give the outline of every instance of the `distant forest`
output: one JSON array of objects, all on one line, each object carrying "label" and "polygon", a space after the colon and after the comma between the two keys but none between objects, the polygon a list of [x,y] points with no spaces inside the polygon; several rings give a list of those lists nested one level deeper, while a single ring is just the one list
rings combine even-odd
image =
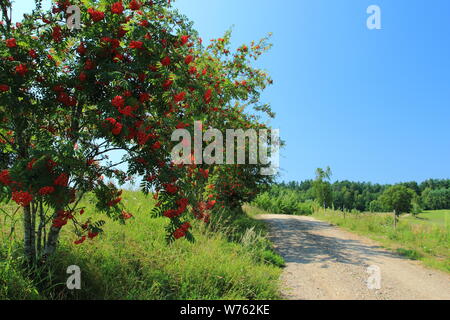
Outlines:
[{"label": "distant forest", "polygon": [[[296,182],[282,183],[273,185],[265,192],[259,195],[254,202],[257,206],[266,210],[277,211],[273,213],[288,213],[309,214],[312,209],[310,204],[315,201],[319,205],[340,210],[344,210],[349,211],[354,210],[361,211],[382,212],[387,211],[379,197],[392,185],[375,184],[366,182],[339,181],[332,183],[328,182],[319,175],[315,180],[308,180],[300,182]],[[450,179],[430,179],[421,183],[413,182],[398,183],[414,192],[411,210],[415,213],[425,210],[429,210],[450,209]]]}]

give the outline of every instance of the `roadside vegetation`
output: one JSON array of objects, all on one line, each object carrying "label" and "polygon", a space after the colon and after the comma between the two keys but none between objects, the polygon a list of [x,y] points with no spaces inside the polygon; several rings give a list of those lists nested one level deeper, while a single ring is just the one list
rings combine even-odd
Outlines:
[{"label": "roadside vegetation", "polygon": [[[20,232],[21,226],[19,214],[13,217],[14,206],[3,205],[0,209],[10,215],[2,215],[0,239],[0,299],[274,299],[278,298],[278,280],[283,262],[282,258],[273,252],[271,244],[265,237],[265,225],[241,213],[229,214],[216,217],[214,223],[207,225],[201,222],[193,223],[193,233],[196,237],[196,242],[178,241],[168,245],[164,228],[168,223],[168,218],[152,218],[150,212],[154,202],[153,198],[138,192],[125,191],[123,195],[124,205],[133,216],[125,226],[110,221],[103,227],[105,231],[94,240],[87,240],[82,244],[76,245],[73,233],[64,230],[61,238],[57,258],[41,268],[31,271],[25,267],[21,246]],[[67,268],[70,264],[81,267],[82,277],[82,289],[71,291],[66,288]],[[88,196],[83,202],[86,218],[102,219],[104,215],[96,210],[92,199]]]},{"label": "roadside vegetation", "polygon": [[396,229],[394,226],[394,217],[392,213],[357,213],[337,211],[328,209],[320,209],[314,212],[313,217],[330,223],[361,235],[366,236],[381,243],[385,247],[414,260],[420,260],[426,265],[443,271],[450,272],[450,223],[439,223],[445,219],[450,220],[449,211],[423,213],[419,219],[408,215],[400,217]]},{"label": "roadside vegetation", "polygon": [[405,220],[407,220],[413,223],[428,224],[432,224],[442,226],[449,226],[450,224],[450,210],[428,210],[416,215],[410,215],[405,217]]},{"label": "roadside vegetation", "polygon": [[313,201],[309,201],[303,202],[297,192],[293,190],[287,189],[277,185],[271,186],[270,192],[266,192],[261,194],[253,201],[253,205],[261,209],[274,214],[282,214],[305,215],[309,215],[313,213],[313,208],[315,204]]},{"label": "roadside vegetation", "polygon": [[[252,201],[261,190],[273,182],[274,177],[259,174],[271,164],[221,165],[217,158],[231,150],[210,147],[205,138],[201,149],[217,161],[198,161],[198,155],[191,150],[191,137],[200,132],[206,136],[213,131],[225,132],[228,128],[271,129],[260,117],[274,118],[270,105],[261,100],[262,93],[273,81],[267,73],[254,66],[255,60],[271,48],[269,37],[233,48],[230,30],[221,37],[204,43],[189,18],[183,15],[168,0],[139,1],[133,0],[55,1],[49,6],[35,0],[35,6],[16,24],[11,16],[16,9],[15,1],[0,1],[0,140],[0,299],[271,299],[277,297],[277,281],[282,260],[274,254],[261,226],[246,216],[241,209],[243,203]],[[67,266],[78,265],[82,272],[82,290],[69,292],[65,287]],[[83,27],[74,32],[69,25],[68,6],[77,6],[81,14],[74,18]],[[122,187],[136,177],[141,194],[122,191]],[[244,142],[231,149],[249,151],[251,147]],[[174,132],[184,132],[174,140]]]},{"label": "roadside vegetation", "polygon": [[394,185],[383,185],[367,183],[359,183],[347,181],[330,183],[330,179],[332,174],[330,168],[322,169],[318,168],[316,172],[316,179],[298,183],[294,182],[272,185],[269,190],[261,194],[252,202],[252,206],[259,208],[250,211],[260,210],[276,214],[310,215],[356,233],[367,236],[378,241],[386,247],[412,259],[423,261],[427,265],[450,273],[450,209],[450,180],[440,180],[430,179],[420,183],[414,182],[402,183]]}]

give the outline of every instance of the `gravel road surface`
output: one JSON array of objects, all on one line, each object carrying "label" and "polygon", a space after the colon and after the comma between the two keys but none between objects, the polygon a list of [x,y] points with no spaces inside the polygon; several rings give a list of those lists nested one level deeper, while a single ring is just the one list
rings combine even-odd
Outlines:
[{"label": "gravel road surface", "polygon": [[407,259],[386,250],[373,241],[346,231],[309,217],[280,215],[262,215],[257,218],[266,221],[270,227],[270,236],[277,250],[285,258],[286,266],[282,277],[283,285],[282,292],[286,299],[295,300],[392,300],[441,299],[450,300],[450,276],[442,272],[429,269],[423,266],[418,262]]}]

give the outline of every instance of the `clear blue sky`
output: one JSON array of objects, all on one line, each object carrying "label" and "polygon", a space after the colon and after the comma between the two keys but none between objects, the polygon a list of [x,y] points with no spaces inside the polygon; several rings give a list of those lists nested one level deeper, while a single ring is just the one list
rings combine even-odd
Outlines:
[{"label": "clear blue sky", "polygon": [[[313,177],[315,168],[330,165],[336,179],[390,183],[413,180],[421,181],[428,178],[450,178],[450,0],[368,0],[289,0],[283,1],[253,0],[179,0],[174,4],[193,21],[205,40],[221,36],[225,30],[234,25],[234,45],[260,38],[272,31],[274,47],[257,65],[269,71],[275,82],[264,95],[264,100],[271,103],[278,117],[272,123],[274,127],[280,128],[282,137],[287,143],[281,158],[282,180],[301,180]],[[382,30],[368,30],[366,26],[367,7],[373,4],[380,5],[382,12]],[[31,7],[32,0],[16,0],[16,14]]]}]

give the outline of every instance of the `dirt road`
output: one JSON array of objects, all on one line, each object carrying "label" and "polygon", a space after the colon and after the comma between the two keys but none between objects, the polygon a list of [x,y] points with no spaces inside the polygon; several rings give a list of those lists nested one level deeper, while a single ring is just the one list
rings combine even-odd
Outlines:
[{"label": "dirt road", "polygon": [[[286,268],[283,274],[283,293],[285,298],[293,300],[351,299],[362,300],[398,299],[405,300],[428,299],[450,299],[450,276],[444,273],[425,268],[420,263],[403,258],[382,248],[373,241],[337,228],[309,217],[304,217],[280,215],[262,215],[257,218],[269,222],[271,233],[271,238],[275,245],[277,250],[284,258],[286,262]],[[368,282],[370,283],[373,289],[369,289]]]}]

